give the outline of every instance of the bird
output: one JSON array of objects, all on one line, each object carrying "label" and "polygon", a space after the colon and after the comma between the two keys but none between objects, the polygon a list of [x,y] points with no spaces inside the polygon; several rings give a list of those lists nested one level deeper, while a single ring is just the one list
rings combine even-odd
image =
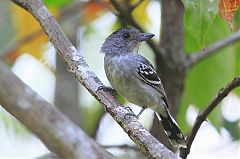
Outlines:
[{"label": "bird", "polygon": [[[160,120],[165,132],[168,137],[171,144],[175,147],[186,147],[186,142],[185,138],[178,125],[168,110],[169,108],[168,100],[163,86],[160,78],[157,74],[152,64],[144,57],[138,53],[139,47],[142,42],[152,38],[155,35],[151,33],[145,33],[141,32],[137,29],[132,27],[124,27],[118,29],[106,38],[104,42],[101,47],[100,52],[104,54],[104,67],[106,76],[113,88],[115,90],[124,98],[128,101],[138,106],[142,107],[141,111],[136,115],[137,119],[143,112],[147,108],[152,109],[156,114]],[[112,88],[105,88],[109,90]]]}]

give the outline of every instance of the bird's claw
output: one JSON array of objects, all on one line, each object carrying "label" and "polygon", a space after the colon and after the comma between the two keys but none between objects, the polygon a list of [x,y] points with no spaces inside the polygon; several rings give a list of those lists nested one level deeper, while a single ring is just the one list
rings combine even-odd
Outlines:
[{"label": "bird's claw", "polygon": [[126,120],[126,116],[132,116],[137,118],[137,120],[139,116],[134,113],[131,108],[127,106],[128,107],[124,107],[129,110],[129,113],[125,114],[124,117]]},{"label": "bird's claw", "polygon": [[99,86],[97,90],[98,92],[100,90],[109,92],[113,95],[114,95],[118,92],[116,90],[110,87],[104,86]]}]

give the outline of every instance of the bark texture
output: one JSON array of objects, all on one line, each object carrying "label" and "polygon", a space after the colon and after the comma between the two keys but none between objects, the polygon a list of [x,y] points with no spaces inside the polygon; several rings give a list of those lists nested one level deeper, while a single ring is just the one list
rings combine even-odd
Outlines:
[{"label": "bark texture", "polygon": [[111,159],[115,158],[113,156],[98,145],[95,141],[90,138],[76,125],[71,121],[62,113],[54,106],[48,103],[44,100],[18,78],[0,61],[0,74],[1,72],[0,81],[0,104],[4,109],[10,113],[15,117],[42,140],[42,141],[49,149],[57,154],[62,158],[81,159],[91,158],[96,159],[104,159],[106,158]]},{"label": "bark texture", "polygon": [[[185,65],[186,57],[183,48],[183,21],[184,7],[181,0],[162,0],[161,7],[161,34],[160,43],[161,53],[155,53],[156,58],[157,72],[160,76],[162,80],[168,99],[171,113],[175,118],[177,113],[183,91],[185,78],[186,78],[186,72]],[[171,144],[169,142],[166,135],[163,131],[163,129],[158,120],[156,116],[154,117],[153,126],[150,132],[169,148],[175,151]]]},{"label": "bark texture", "polygon": [[82,121],[81,118],[81,110],[79,104],[79,96],[78,83],[77,81],[72,74],[69,73],[66,68],[67,68],[63,60],[58,56],[57,57],[56,76],[56,80],[55,99],[55,105],[65,114],[73,121],[78,125],[80,126]]},{"label": "bark texture", "polygon": [[150,157],[155,158],[176,158],[178,157],[165,147],[148,132],[134,117],[126,118],[126,114],[130,111],[121,106],[119,102],[108,92],[99,91],[98,88],[104,84],[100,81],[97,77],[90,69],[83,57],[70,42],[63,32],[56,20],[50,13],[40,0],[13,0],[14,2],[22,7],[31,13],[41,25],[48,36],[50,40],[62,58],[67,64],[69,71],[75,75],[75,76],[92,95],[103,105],[106,110],[115,120],[138,146],[143,152],[147,153]]}]

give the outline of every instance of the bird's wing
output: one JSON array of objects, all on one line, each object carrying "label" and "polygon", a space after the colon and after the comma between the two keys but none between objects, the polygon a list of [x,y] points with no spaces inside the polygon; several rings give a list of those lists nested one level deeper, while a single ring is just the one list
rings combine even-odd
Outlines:
[{"label": "bird's wing", "polygon": [[162,95],[163,96],[162,98],[168,108],[168,103],[165,91],[164,90],[161,80],[158,76],[154,69],[152,65],[148,60],[141,56],[141,58],[139,58],[139,64],[137,68],[137,71],[142,80],[151,86],[155,89],[159,91]]}]

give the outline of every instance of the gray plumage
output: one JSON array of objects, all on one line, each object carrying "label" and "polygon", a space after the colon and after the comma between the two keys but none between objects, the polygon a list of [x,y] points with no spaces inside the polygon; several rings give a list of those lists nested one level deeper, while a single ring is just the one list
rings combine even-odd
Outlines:
[{"label": "gray plumage", "polygon": [[155,111],[160,119],[164,129],[169,138],[171,142],[174,146],[184,146],[185,148],[186,143],[183,135],[174,119],[171,116],[168,110],[168,104],[166,95],[161,81],[150,62],[147,59],[137,53],[141,42],[151,38],[155,35],[148,33],[142,33],[138,30],[134,28],[120,28],[108,37],[103,44],[101,48],[101,52],[105,54],[104,61],[104,66],[106,75],[113,88],[117,90],[117,92],[130,102],[144,108],[150,108]]}]

